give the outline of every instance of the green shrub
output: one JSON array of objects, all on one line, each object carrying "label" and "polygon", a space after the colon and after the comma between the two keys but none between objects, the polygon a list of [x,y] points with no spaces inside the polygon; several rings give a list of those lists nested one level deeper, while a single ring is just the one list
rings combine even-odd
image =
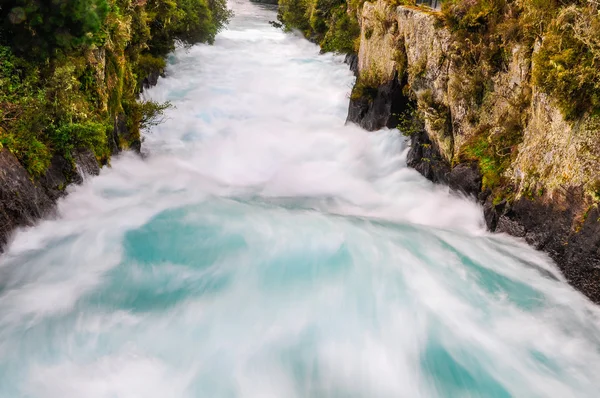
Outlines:
[{"label": "green shrub", "polygon": [[422,116],[417,109],[416,104],[409,102],[404,110],[401,114],[396,115],[398,119],[398,124],[397,129],[405,136],[409,137],[415,134],[420,133],[424,131],[425,127],[424,121]]},{"label": "green shrub", "polygon": [[278,18],[286,30],[297,29],[310,36],[310,15],[307,0],[279,0]]},{"label": "green shrub", "polygon": [[98,157],[102,157],[107,152],[107,125],[104,123],[87,121],[78,123],[65,123],[51,129],[50,133],[52,142],[55,146],[54,149],[69,159],[74,150],[79,149],[91,149]]},{"label": "green shrub", "polygon": [[461,0],[447,0],[442,3],[442,12],[447,25],[454,31],[463,31],[469,33],[484,33],[504,18],[507,4],[505,0],[477,0],[473,1]]},{"label": "green shrub", "polygon": [[163,70],[166,66],[166,62],[164,58],[154,56],[151,54],[141,54],[138,59],[137,65],[139,70],[147,74],[158,71]]},{"label": "green shrub", "polygon": [[493,129],[487,124],[480,125],[476,133],[464,147],[458,157],[458,161],[469,161],[474,160],[478,161],[483,180],[483,188],[488,188],[493,189],[504,184],[506,179],[505,174],[517,154],[517,147],[522,142],[523,136],[523,124],[521,118],[521,108],[513,108],[503,116],[504,125]]},{"label": "green shrub", "polygon": [[350,97],[352,100],[356,100],[365,99],[370,102],[373,101],[377,93],[377,87],[359,79],[356,82],[352,89]]},{"label": "green shrub", "polygon": [[129,113],[141,130],[147,129],[161,124],[164,120],[164,112],[174,106],[169,102],[160,103],[150,100],[139,102],[135,102],[131,104],[132,106]]},{"label": "green shrub", "polygon": [[71,160],[72,152],[81,149],[92,149],[100,161],[107,162],[110,155],[109,139],[112,135],[116,120],[125,121],[128,132],[119,138],[123,147],[139,141],[139,131],[160,123],[162,113],[171,105],[137,101],[140,79],[165,67],[165,57],[179,42],[187,46],[200,42],[211,42],[231,16],[224,0],[57,0],[49,1],[27,0],[5,0],[0,8],[0,147],[10,149],[34,178],[44,174],[53,155],[59,155]]},{"label": "green shrub", "polygon": [[352,7],[342,0],[280,0],[278,18],[282,23],[285,30],[298,29],[307,37],[320,45],[323,51],[330,52],[350,53],[358,51],[358,42],[360,30],[355,12],[352,12]]},{"label": "green shrub", "polygon": [[403,6],[417,6],[416,1],[417,0],[389,0],[388,2],[392,7]]},{"label": "green shrub", "polygon": [[356,40],[360,34],[360,28],[356,19],[348,14],[346,10],[346,5],[344,4],[335,9],[331,17],[329,28],[324,38],[321,43],[321,46],[324,51],[331,52],[350,53],[359,51],[356,45]]},{"label": "green shrub", "polygon": [[201,42],[212,43],[216,34],[224,27],[232,15],[231,11],[227,9],[226,0],[148,0],[145,9],[148,15],[151,39],[148,43],[150,54],[160,57],[164,57],[175,48],[175,43],[178,42],[188,46]]}]

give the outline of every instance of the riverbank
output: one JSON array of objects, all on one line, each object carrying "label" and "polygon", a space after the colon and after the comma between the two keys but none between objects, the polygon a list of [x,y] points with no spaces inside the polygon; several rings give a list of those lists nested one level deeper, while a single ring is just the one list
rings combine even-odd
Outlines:
[{"label": "riverbank", "polygon": [[[467,78],[451,56],[454,40],[449,30],[439,26],[438,17],[421,10],[400,7],[396,10],[388,8],[385,2],[366,3],[362,15],[362,34],[358,62],[359,86],[376,74],[384,83],[375,86],[370,91],[356,86],[351,101],[348,120],[370,130],[386,127],[399,127],[411,140],[411,150],[408,156],[408,164],[430,180],[445,184],[475,198],[483,207],[488,228],[492,231],[506,233],[521,238],[537,249],[545,251],[557,264],[569,282],[596,303],[600,303],[600,221],[596,199],[589,189],[594,183],[594,170],[600,170],[595,163],[594,146],[585,145],[597,131],[586,131],[596,120],[591,116],[583,116],[576,122],[566,122],[556,104],[532,82],[531,55],[526,55],[522,46],[516,45],[509,52],[505,67],[493,77],[481,104],[473,107],[464,96],[467,87],[458,83]],[[389,32],[367,38],[367,33],[377,21],[375,15],[386,15],[385,19],[398,26],[396,33]]]},{"label": "riverbank", "polygon": [[230,17],[225,1],[217,0],[209,2],[202,0],[163,2],[151,0],[137,2],[109,0],[82,0],[59,7],[49,7],[27,0],[3,4],[0,13],[0,253],[5,248],[14,229],[21,226],[30,226],[38,219],[52,214],[56,200],[66,194],[68,185],[81,183],[88,175],[98,175],[100,167],[110,165],[111,157],[126,149],[139,153],[141,146],[140,131],[158,123],[169,104],[140,99],[140,93],[156,84],[166,66],[166,57],[177,45],[186,46],[202,42],[211,42]]},{"label": "riverbank", "polygon": [[143,134],[143,159],[128,150],[112,160],[112,165],[59,201],[59,215],[18,234],[0,261],[0,397],[42,398],[119,397],[356,397],[456,398],[462,396],[509,397],[597,397],[600,365],[600,309],[566,283],[547,256],[506,235],[487,233],[479,206],[429,181],[405,165],[406,140],[394,130],[368,131],[346,122],[350,89],[355,79],[339,55],[321,54],[318,47],[298,35],[285,33],[269,24],[276,17],[273,9],[242,0],[232,2],[236,15],[210,46],[202,44],[173,52],[164,78],[144,94],[156,102],[173,101],[164,123]]},{"label": "riverbank", "polygon": [[[440,12],[425,7],[392,5],[388,0],[372,2],[349,2],[344,5],[346,14],[357,21],[358,33],[338,28],[335,19],[309,5],[303,11],[288,1],[282,1],[285,12],[279,15],[287,26],[301,29],[308,38],[318,37],[319,26],[326,26],[319,42],[325,51],[325,37],[347,34],[346,42],[354,43],[349,61],[358,78],[349,101],[348,121],[372,131],[385,127],[400,129],[412,143],[407,163],[427,178],[473,197],[482,205],[489,231],[506,233],[523,239],[534,247],[549,254],[572,285],[596,302],[600,303],[600,245],[597,176],[600,171],[600,150],[596,143],[600,125],[592,99],[600,89],[592,87],[596,77],[582,74],[581,87],[566,88],[573,82],[567,75],[554,76],[553,64],[565,68],[552,42],[560,37],[575,51],[586,51],[588,30],[573,32],[555,25],[569,14],[578,24],[588,17],[595,20],[594,5],[575,7],[549,6],[543,20],[549,24],[535,33],[528,30],[538,6],[513,3],[447,1]],[[486,16],[472,22],[479,9]],[[571,107],[562,98],[573,96]],[[551,75],[555,85],[548,83]],[[303,15],[313,15],[309,21]]]}]

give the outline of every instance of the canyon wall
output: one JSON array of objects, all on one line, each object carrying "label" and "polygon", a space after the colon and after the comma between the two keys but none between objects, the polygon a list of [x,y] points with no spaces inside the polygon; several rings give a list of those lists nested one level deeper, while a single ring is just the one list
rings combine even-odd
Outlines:
[{"label": "canyon wall", "polygon": [[0,6],[0,253],[4,249],[15,227],[31,225],[36,219],[52,214],[55,201],[65,194],[69,184],[82,182],[86,175],[97,175],[101,166],[110,165],[111,156],[124,150],[141,151],[140,131],[160,122],[162,113],[170,104],[145,100],[138,95],[142,90],[156,84],[165,69],[168,55],[178,46],[190,46],[197,43],[211,43],[232,15],[225,0],[175,0],[168,2],[156,0],[83,0],[63,3],[60,7],[32,0],[7,0]]},{"label": "canyon wall", "polygon": [[[474,68],[488,66],[482,63],[466,70],[454,46],[460,45],[437,12],[428,9],[406,6],[393,7],[381,0],[374,3],[365,2],[359,15],[360,37],[357,64],[358,77],[350,101],[348,120],[372,131],[383,127],[398,128],[412,141],[407,163],[432,181],[448,184],[454,189],[474,197],[483,205],[489,229],[523,238],[534,247],[546,251],[556,262],[568,280],[594,301],[600,302],[600,215],[597,204],[599,198],[600,146],[598,142],[599,118],[588,114],[567,121],[555,102],[536,85],[532,78],[533,58],[540,45],[527,46],[517,43],[505,49],[503,63],[494,73],[481,72],[488,79],[473,82]],[[473,90],[485,90],[481,96],[473,95]]]}]

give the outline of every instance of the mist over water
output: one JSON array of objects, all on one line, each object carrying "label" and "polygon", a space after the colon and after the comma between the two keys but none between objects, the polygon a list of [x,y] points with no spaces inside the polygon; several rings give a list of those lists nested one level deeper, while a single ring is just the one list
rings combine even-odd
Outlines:
[{"label": "mist over water", "polygon": [[406,145],[398,131],[366,132],[354,126],[344,126],[349,93],[354,79],[340,56],[319,55],[318,47],[297,36],[281,32],[267,24],[276,17],[274,10],[237,0],[231,4],[237,15],[213,46],[201,45],[177,51],[169,60],[168,76],[146,94],[150,99],[173,102],[165,123],[145,135],[145,159],[126,153],[59,203],[60,217],[19,232],[7,253],[0,257],[0,397],[599,397],[600,389],[600,325],[598,309],[568,286],[547,257],[512,238],[486,233],[480,208],[472,201],[454,196],[444,187],[435,186],[405,165]]}]

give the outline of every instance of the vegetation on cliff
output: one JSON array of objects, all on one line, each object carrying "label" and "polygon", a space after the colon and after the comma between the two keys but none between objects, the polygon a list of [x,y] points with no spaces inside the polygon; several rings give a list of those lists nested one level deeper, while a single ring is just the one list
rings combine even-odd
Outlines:
[{"label": "vegetation on cliff", "polygon": [[[453,35],[452,57],[459,74],[465,77],[461,80],[463,97],[470,105],[474,126],[478,123],[478,115],[486,97],[494,92],[494,77],[506,70],[512,55],[512,50],[518,46],[525,48],[528,55],[524,61],[531,65],[531,82],[535,89],[547,94],[558,107],[566,120],[576,121],[585,116],[596,117],[600,114],[600,18],[597,2],[583,0],[567,1],[543,0],[448,0],[443,3],[441,18]],[[519,94],[502,130],[491,134],[490,126],[480,125],[480,133],[464,151],[464,155],[473,157],[479,161],[484,177],[484,184],[490,189],[504,184],[504,173],[516,156],[517,147],[521,140],[526,121],[524,113],[530,104],[532,87]]]},{"label": "vegetation on cliff", "polygon": [[352,53],[358,51],[360,29],[357,14],[365,0],[349,4],[342,0],[279,0],[279,19],[288,30],[299,29],[306,37],[319,44],[323,50],[329,52]]},{"label": "vegetation on cliff", "polygon": [[[369,130],[395,126],[412,139],[406,163],[434,182],[441,182],[477,198],[483,204],[486,223],[490,229],[520,237],[552,257],[570,282],[596,302],[600,300],[599,245],[600,169],[600,3],[596,0],[444,0],[440,11],[412,4],[410,0],[372,0],[368,2],[349,0],[339,6],[358,19],[360,27],[357,64],[358,74],[350,99],[348,119]],[[280,0],[285,6],[282,19],[288,27],[296,28],[323,45],[310,18],[320,6],[308,0]],[[330,19],[325,18],[325,28],[331,29]]]},{"label": "vegetation on cliff", "polygon": [[[447,154],[452,163],[477,161],[483,176],[483,188],[497,191],[497,195],[506,197],[510,178],[507,174],[516,159],[527,125],[534,92],[544,93],[561,112],[564,120],[575,125],[581,121],[600,118],[600,18],[598,1],[588,0],[445,0],[439,13],[421,6],[417,9],[436,17],[438,26],[450,32],[450,44],[445,55],[453,67],[449,101],[463,107],[469,125],[466,140],[450,146],[454,153]],[[280,19],[288,29],[298,29],[321,46],[324,51],[356,52],[361,44],[359,21],[365,22],[361,15],[365,0],[280,0]],[[448,111],[434,112],[437,119],[432,122],[429,110],[443,107],[439,98],[411,85],[421,81],[427,66],[414,63],[407,68],[404,44],[399,37],[395,53],[389,55],[397,65],[399,82],[409,74],[404,91],[411,98],[415,111],[399,115],[402,124],[413,124],[413,118],[430,120],[429,127],[433,124],[453,129]],[[373,12],[363,29],[362,41],[395,34],[394,10],[399,4],[416,8],[413,0],[386,0],[386,8],[370,7]],[[361,70],[351,99],[371,101],[382,81],[378,78],[381,71],[373,69],[379,62],[371,62],[369,68]],[[508,72],[516,55],[528,76],[513,92],[505,92],[496,86]],[[501,115],[488,116],[498,111],[499,102],[504,102]]]},{"label": "vegetation on cliff", "polygon": [[199,42],[211,42],[230,16],[225,0],[63,0],[48,2],[29,0],[6,0],[0,8],[0,147],[9,148],[33,177],[44,175],[53,156],[62,156],[71,161],[74,150],[91,149],[102,164],[108,162],[111,153],[122,148],[139,147],[140,129],[150,124],[168,105],[137,101],[145,78],[162,73],[167,55],[177,44],[190,45]]}]

